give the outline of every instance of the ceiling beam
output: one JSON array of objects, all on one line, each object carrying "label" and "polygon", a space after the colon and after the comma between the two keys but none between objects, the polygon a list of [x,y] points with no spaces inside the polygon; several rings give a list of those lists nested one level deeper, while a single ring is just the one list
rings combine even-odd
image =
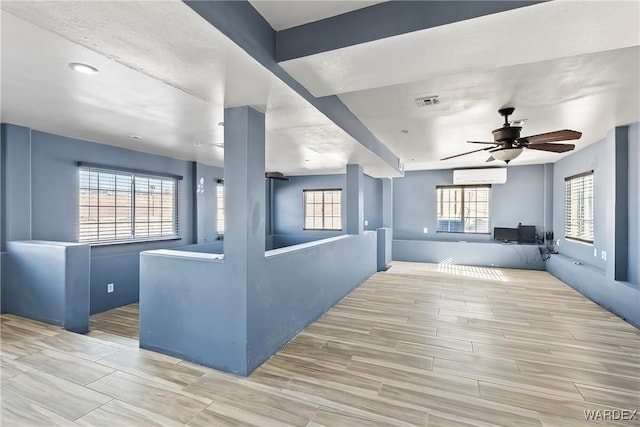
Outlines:
[{"label": "ceiling beam", "polygon": [[404,174],[399,158],[370,131],[345,105],[336,95],[316,97],[289,74],[276,62],[275,51],[276,32],[268,23],[247,1],[186,0],[183,2],[235,43],[327,117],[359,143],[381,159],[389,166],[389,176],[400,176]]},{"label": "ceiling beam", "polygon": [[278,62],[290,60],[407,33],[426,29],[537,4],[544,1],[487,1],[467,0],[465,1],[388,1],[332,17],[277,32],[276,45],[276,56]]}]

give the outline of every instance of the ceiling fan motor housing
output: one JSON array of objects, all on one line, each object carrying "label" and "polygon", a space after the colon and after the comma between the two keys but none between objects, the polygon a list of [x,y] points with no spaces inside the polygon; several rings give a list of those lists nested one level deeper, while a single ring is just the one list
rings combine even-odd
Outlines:
[{"label": "ceiling fan motor housing", "polygon": [[515,143],[518,138],[520,138],[520,132],[523,127],[511,126],[506,126],[493,130],[492,133],[494,135],[494,139],[496,143]]}]

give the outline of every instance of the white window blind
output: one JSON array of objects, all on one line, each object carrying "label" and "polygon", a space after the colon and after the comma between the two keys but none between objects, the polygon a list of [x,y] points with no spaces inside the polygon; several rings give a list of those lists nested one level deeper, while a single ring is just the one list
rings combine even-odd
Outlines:
[{"label": "white window blind", "polygon": [[79,171],[79,242],[98,243],[103,244],[178,238],[178,212],[177,208],[178,192],[178,178],[150,175],[132,172],[85,166],[80,166]]},{"label": "white window blind", "polygon": [[478,185],[474,186],[436,186],[437,198],[437,232],[464,233],[490,233],[490,185]]},{"label": "white window blind", "polygon": [[217,231],[218,235],[224,235],[225,228],[224,207],[224,184],[222,180],[219,180],[216,187],[217,191],[216,203],[217,221]]},{"label": "white window blind", "polygon": [[329,189],[327,190],[303,190],[304,200],[304,230],[341,230],[342,213],[341,208],[341,189]]},{"label": "white window blind", "polygon": [[587,243],[593,243],[594,237],[594,203],[593,180],[593,170],[585,173],[565,178],[565,238],[580,241]]}]

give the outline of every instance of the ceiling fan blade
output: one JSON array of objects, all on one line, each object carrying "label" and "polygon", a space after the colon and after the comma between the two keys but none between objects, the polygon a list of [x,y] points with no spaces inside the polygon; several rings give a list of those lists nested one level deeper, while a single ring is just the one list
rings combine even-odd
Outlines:
[{"label": "ceiling fan blade", "polygon": [[487,163],[495,160],[496,159],[492,156],[490,156],[486,161]]},{"label": "ceiling fan blade", "polygon": [[440,159],[441,161],[450,159],[462,156],[473,153],[483,151],[489,150],[494,148],[496,147],[485,147],[487,148],[476,149],[478,150],[473,150],[468,152],[462,153],[455,155],[447,157]]},{"label": "ceiling fan blade", "polygon": [[577,131],[565,129],[552,132],[518,138],[518,143],[523,144],[537,144],[560,141],[573,140],[581,138],[582,133]]},{"label": "ceiling fan blade", "polygon": [[527,146],[526,148],[531,149],[558,153],[562,153],[576,149],[574,144],[563,144],[541,143],[537,144],[532,144]]},{"label": "ceiling fan blade", "polygon": [[496,142],[492,142],[478,141],[466,141],[467,143],[482,144],[487,144],[496,145]]}]

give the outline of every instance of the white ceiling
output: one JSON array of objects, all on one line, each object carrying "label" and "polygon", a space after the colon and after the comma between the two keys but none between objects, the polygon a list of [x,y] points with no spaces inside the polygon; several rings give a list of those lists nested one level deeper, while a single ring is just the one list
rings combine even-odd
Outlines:
[{"label": "white ceiling", "polygon": [[[225,107],[249,105],[266,112],[267,169],[293,175],[344,172],[346,163],[362,163],[371,176],[387,176],[393,172],[390,166],[371,153],[182,2],[81,2],[2,2],[2,121],[56,134],[219,166],[223,165],[223,127],[219,126]],[[70,61],[91,64],[101,71],[96,75],[85,75],[74,72],[67,66]],[[143,136],[141,140],[131,139],[130,135]]]},{"label": "white ceiling", "polygon": [[[578,149],[602,138],[612,127],[640,120],[639,81],[640,3],[636,1],[553,1],[317,54],[282,62],[282,67],[316,96],[337,95],[374,134],[405,162],[407,170],[475,166],[488,157],[486,152],[442,162],[439,158],[479,148],[465,143],[466,139],[492,141],[491,130],[500,126],[503,120],[496,111],[503,106],[517,107],[513,119],[526,119],[522,135],[529,135],[567,128],[583,131],[583,138],[576,143]],[[511,164],[552,163],[564,155],[531,150],[526,152]],[[414,98],[439,94],[440,104],[432,107],[416,107]],[[408,134],[401,134],[402,129],[410,130]]]},{"label": "white ceiling", "polygon": [[[371,176],[390,176],[390,168],[180,1],[74,2],[2,2],[2,120],[52,133],[220,166],[223,158],[223,108],[249,104],[267,113],[267,169],[293,175],[343,172],[346,163],[359,162]],[[602,138],[611,128],[640,120],[640,23],[639,1],[570,2],[560,0],[287,61],[280,65],[316,95],[337,94],[352,112],[405,163],[408,170],[484,165],[485,152],[439,163],[441,157],[474,149],[465,140],[491,140],[490,131],[502,124],[496,109],[505,106],[517,107],[513,119],[526,119],[523,136],[569,127],[585,133],[577,143],[579,149]],[[287,28],[364,7],[377,2],[299,1],[250,1],[275,29]],[[563,156],[530,150],[511,164],[545,163]],[[70,71],[68,62],[86,62],[102,70],[99,75],[87,76]],[[414,97],[439,94],[441,104],[431,107],[416,108]],[[143,140],[130,139],[131,134],[141,135]]]},{"label": "white ceiling", "polygon": [[361,0],[357,1],[345,0],[323,0],[319,1],[307,0],[302,1],[272,0],[249,0],[255,9],[269,22],[273,29],[278,30],[282,30],[342,14],[386,1],[387,0]]}]

